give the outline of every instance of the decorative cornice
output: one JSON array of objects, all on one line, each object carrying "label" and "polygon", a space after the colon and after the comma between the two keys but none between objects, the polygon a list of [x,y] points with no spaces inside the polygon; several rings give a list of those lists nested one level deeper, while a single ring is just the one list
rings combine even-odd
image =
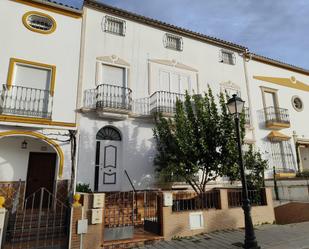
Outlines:
[{"label": "decorative cornice", "polygon": [[240,90],[241,89],[240,86],[235,83],[234,83],[231,81],[228,81],[220,83],[221,90],[223,90],[227,88],[230,89]]},{"label": "decorative cornice", "polygon": [[300,90],[309,92],[309,85],[306,84],[298,80],[293,76],[289,78],[270,77],[264,76],[253,76],[254,79],[260,80],[275,84],[283,86]]},{"label": "decorative cornice", "polygon": [[112,56],[102,56],[95,58],[99,61],[106,62],[112,64],[123,65],[121,66],[129,67],[130,65],[129,63],[115,55],[110,55]]},{"label": "decorative cornice", "polygon": [[174,60],[157,59],[150,59],[149,62],[151,62],[164,65],[186,70],[196,72],[198,72],[198,70],[192,67],[178,62]]}]

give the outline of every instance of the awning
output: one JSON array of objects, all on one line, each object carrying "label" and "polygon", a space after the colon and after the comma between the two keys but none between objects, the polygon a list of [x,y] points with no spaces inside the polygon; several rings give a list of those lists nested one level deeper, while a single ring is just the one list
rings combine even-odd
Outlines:
[{"label": "awning", "polygon": [[286,141],[290,139],[290,137],[278,131],[271,131],[267,136],[268,139],[272,141]]}]

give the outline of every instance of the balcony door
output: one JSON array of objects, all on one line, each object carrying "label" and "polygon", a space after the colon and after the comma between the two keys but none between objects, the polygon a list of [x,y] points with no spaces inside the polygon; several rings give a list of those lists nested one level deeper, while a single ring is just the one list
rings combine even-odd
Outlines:
[{"label": "balcony door", "polygon": [[109,126],[105,126],[97,132],[96,153],[95,181],[95,190],[100,192],[107,191],[121,191],[122,174],[123,170],[121,158],[122,158],[122,147],[121,136],[119,132],[113,127]]},{"label": "balcony door", "polygon": [[174,93],[180,94],[184,94],[187,90],[189,94],[191,94],[192,88],[191,83],[190,76],[185,74],[175,72],[171,72],[163,70],[160,70],[160,77],[159,90]]},{"label": "balcony door", "polygon": [[5,101],[3,105],[3,112],[24,116],[29,116],[46,118],[50,118],[52,109],[50,101],[51,99],[49,95],[51,94],[50,90],[54,76],[53,66],[46,65],[46,67],[42,66],[44,64],[28,63],[18,60],[15,62],[11,62],[11,75],[9,75],[9,85],[4,97]]},{"label": "balcony door", "polygon": [[266,120],[271,121],[279,121],[280,119],[280,114],[278,111],[278,104],[277,95],[276,91],[264,91],[263,94],[264,107],[265,109]]},{"label": "balcony door", "polygon": [[102,64],[102,73],[101,77],[102,83],[98,83],[100,84],[104,84],[103,88],[104,90],[103,91],[99,91],[99,97],[105,102],[107,106],[114,107],[118,107],[125,106],[127,96],[126,91],[127,86],[126,73],[126,69],[122,67],[113,66],[104,64]]}]

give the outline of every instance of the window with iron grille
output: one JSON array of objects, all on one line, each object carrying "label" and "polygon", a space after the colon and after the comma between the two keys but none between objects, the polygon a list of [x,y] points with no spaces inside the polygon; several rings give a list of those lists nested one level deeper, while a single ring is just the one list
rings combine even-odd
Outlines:
[{"label": "window with iron grille", "polygon": [[182,51],[183,49],[183,42],[182,37],[177,36],[172,34],[165,34],[164,39],[164,46],[167,48],[179,51]]},{"label": "window with iron grille", "polygon": [[221,50],[221,55],[220,53],[221,60],[220,60],[221,62],[226,64],[235,65],[236,63],[236,58],[234,53],[230,51],[225,50]]},{"label": "window with iron grille", "polygon": [[123,36],[125,36],[126,25],[125,21],[114,17],[109,16],[105,16],[104,23],[104,31],[107,32],[118,35]]}]

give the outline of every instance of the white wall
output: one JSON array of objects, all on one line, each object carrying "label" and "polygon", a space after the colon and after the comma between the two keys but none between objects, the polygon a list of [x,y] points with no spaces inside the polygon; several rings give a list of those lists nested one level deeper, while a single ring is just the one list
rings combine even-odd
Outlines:
[{"label": "white wall", "polygon": [[221,82],[231,81],[241,86],[244,100],[247,100],[242,58],[236,52],[236,65],[229,65],[219,62],[220,47],[218,47],[185,37],[183,37],[183,51],[180,52],[165,48],[163,44],[163,38],[166,32],[155,28],[138,23],[126,20],[126,32],[125,36],[120,36],[108,33],[103,31],[101,26],[103,19],[106,14],[86,7],[84,8],[86,24],[85,33],[84,67],[83,70],[83,89],[95,88],[96,62],[96,57],[116,55],[130,64],[130,87],[133,92],[133,98],[139,98],[148,97],[148,60],[156,59],[173,60],[182,63],[198,70],[198,76],[200,87],[202,92],[207,89],[207,84],[211,84],[212,88],[218,93]]},{"label": "white wall", "polygon": [[109,122],[97,119],[93,116],[88,117],[82,117],[80,124],[80,133],[79,154],[78,165],[77,182],[89,184],[93,191],[94,187],[94,182],[96,143],[96,133],[102,128],[107,125],[113,126],[121,132],[122,140],[122,154],[120,157],[120,168],[122,165],[122,172],[121,176],[122,180],[122,189],[131,190],[128,179],[124,175],[124,170],[126,169],[136,189],[144,189],[153,187],[154,177],[154,171],[153,160],[155,153],[155,145],[152,132],[153,124],[147,122],[143,122],[139,120],[130,119],[122,121]]},{"label": "white wall", "polygon": [[[228,65],[219,61],[221,48],[189,38],[183,36],[183,51],[180,52],[165,48],[163,44],[163,38],[166,32],[162,30],[131,21],[126,20],[126,33],[124,37],[104,32],[101,25],[106,14],[86,7],[84,11],[85,15],[85,41],[83,53],[82,84],[83,90],[96,88],[96,62],[98,57],[110,56],[115,55],[129,64],[129,86],[132,90],[133,99],[149,97],[158,87],[158,75],[153,75],[159,71],[154,69],[159,67],[173,71],[180,71],[173,67],[161,66],[153,62],[153,60],[169,60],[184,64],[192,69],[182,70],[193,77],[197,76],[200,94],[207,90],[207,84],[210,84],[215,94],[219,93],[221,83],[231,82],[240,86],[243,100],[248,101],[246,89],[243,60],[241,56],[235,52],[236,60],[236,65]],[[153,161],[155,153],[155,143],[153,139],[153,122],[130,118],[123,121],[113,122],[113,125],[121,131],[123,136],[123,150],[122,161],[129,174],[133,179],[136,188],[141,189],[153,186],[154,178],[154,170]],[[88,183],[93,190],[94,184],[95,160],[95,136],[99,129],[111,123],[93,113],[80,115],[80,138],[77,182]],[[129,182],[123,180],[124,186]],[[151,65],[149,71],[149,63],[151,59]],[[131,188],[127,184],[127,189]]]},{"label": "white wall", "polygon": [[[267,136],[271,130],[266,128],[264,119],[262,94],[261,87],[265,87],[277,89],[278,100],[279,102],[279,107],[288,109],[289,112],[291,127],[280,130],[280,132],[291,137],[291,143],[295,161],[296,164],[296,154],[293,136],[293,132],[295,131],[298,137],[301,138],[309,139],[309,131],[307,121],[309,114],[309,99],[308,97],[309,93],[305,91],[279,85],[259,80],[253,78],[253,76],[261,76],[285,78],[291,78],[292,75],[298,80],[308,85],[309,85],[309,77],[302,74],[280,68],[256,61],[250,60],[247,65],[248,65],[249,82],[250,82],[252,100],[253,122],[256,132],[256,143],[262,152],[269,152],[264,154],[267,159],[271,153],[265,142],[268,142]],[[304,107],[303,111],[299,112],[293,108],[291,99],[295,95],[299,96],[302,99]],[[271,168],[267,174],[271,176],[272,170]]]},{"label": "white wall", "polygon": [[[43,10],[13,1],[0,0],[0,27],[1,31],[0,52],[0,84],[6,84],[8,75],[9,60],[13,57],[26,60],[31,61],[54,65],[56,66],[56,77],[52,119],[55,121],[68,122],[72,123],[75,122],[76,92],[78,80],[79,57],[80,47],[81,18],[74,18],[66,16],[49,11]],[[56,30],[51,34],[46,35],[30,31],[23,25],[22,20],[23,15],[29,11],[36,11],[50,15],[56,20],[57,26]]]}]

